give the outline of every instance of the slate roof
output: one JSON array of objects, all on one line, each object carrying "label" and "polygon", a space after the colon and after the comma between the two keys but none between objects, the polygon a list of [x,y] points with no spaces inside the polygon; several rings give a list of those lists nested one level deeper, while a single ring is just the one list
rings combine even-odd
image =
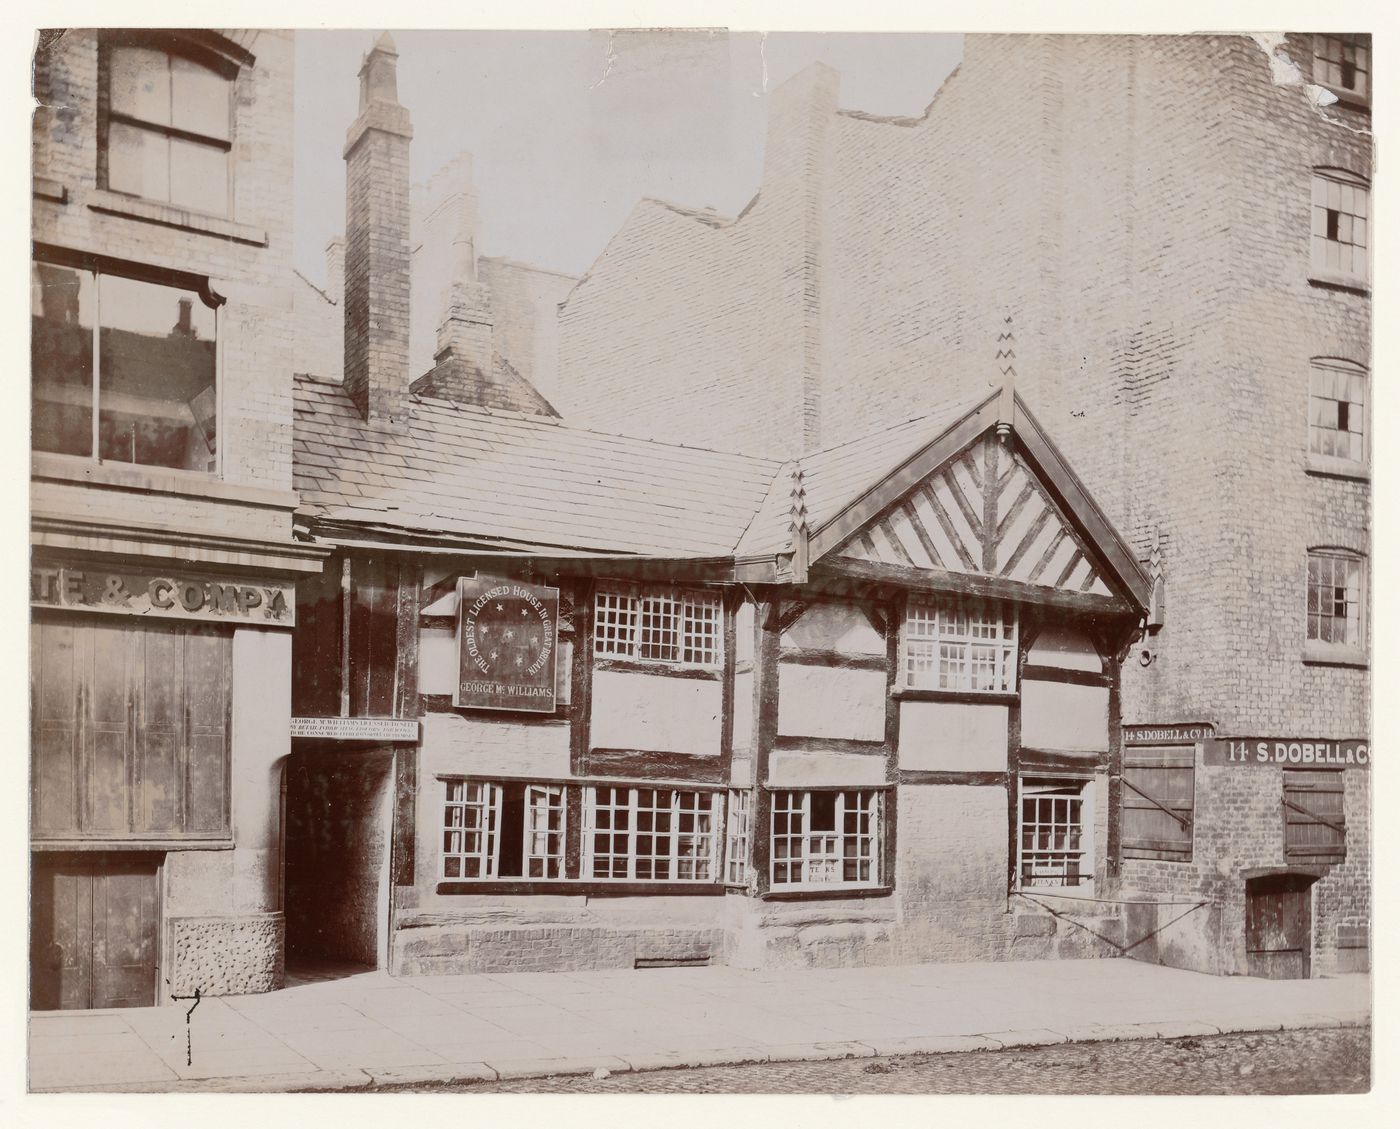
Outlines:
[{"label": "slate roof", "polygon": [[[587,431],[542,416],[468,406],[423,396],[413,400],[408,427],[396,429],[364,421],[339,384],[299,374],[295,382],[294,476],[303,515],[317,519],[469,539],[475,543],[542,552],[631,554],[672,558],[763,556],[788,551],[793,463]],[[817,528],[987,399],[985,395],[802,458],[810,528]]]}]

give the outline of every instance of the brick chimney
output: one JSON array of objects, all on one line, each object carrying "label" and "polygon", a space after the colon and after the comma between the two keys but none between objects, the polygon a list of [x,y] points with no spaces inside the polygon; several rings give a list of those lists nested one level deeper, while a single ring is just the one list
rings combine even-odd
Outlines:
[{"label": "brick chimney", "polygon": [[367,420],[400,421],[406,418],[409,377],[409,149],[412,133],[408,111],[398,102],[396,80],[397,50],[387,31],[381,34],[360,66],[359,116],[349,129],[344,150],[347,186],[344,303],[345,331],[344,388]]}]

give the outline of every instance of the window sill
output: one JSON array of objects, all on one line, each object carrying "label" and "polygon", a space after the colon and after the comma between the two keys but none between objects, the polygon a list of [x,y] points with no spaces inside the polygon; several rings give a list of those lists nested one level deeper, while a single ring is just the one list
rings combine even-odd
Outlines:
[{"label": "window sill", "polygon": [[1367,653],[1358,649],[1310,642],[1305,644],[1303,663],[1310,666],[1335,666],[1365,669],[1369,667],[1369,659]]},{"label": "window sill", "polygon": [[438,879],[435,892],[440,895],[489,895],[508,896],[531,895],[581,896],[594,898],[660,896],[723,896],[729,888],[718,882],[687,882],[565,879],[547,880],[506,879],[472,880]]},{"label": "window sill", "polygon": [[1370,280],[1314,268],[1309,271],[1308,283],[1327,289],[1334,289],[1369,297]]},{"label": "window sill", "polygon": [[720,666],[706,666],[600,655],[595,654],[593,660],[593,671],[613,671],[652,674],[672,677],[719,681],[724,676]]},{"label": "window sill", "polygon": [[67,204],[69,198],[66,186],[59,182],[46,177],[35,176],[33,183],[33,194],[34,198],[62,204]]},{"label": "window sill", "polygon": [[845,885],[827,884],[795,887],[791,886],[772,888],[759,896],[761,901],[804,901],[855,898],[888,897],[893,893],[893,886]]},{"label": "window sill", "polygon": [[122,463],[104,463],[84,457],[34,451],[31,455],[31,477],[36,478],[150,492],[179,495],[277,508],[293,509],[299,500],[294,492],[227,482],[204,473]]},{"label": "window sill", "polygon": [[999,692],[901,687],[897,686],[891,692],[891,696],[897,700],[921,701],[968,702],[1009,705],[1016,703],[1019,699],[1018,692]]},{"label": "window sill", "polygon": [[89,196],[88,207],[100,213],[120,216],[196,233],[210,235],[251,245],[264,247],[268,245],[268,236],[265,230],[219,217],[96,188]]},{"label": "window sill", "polygon": [[1330,458],[1313,454],[1308,454],[1305,473],[1315,476],[1337,478],[1365,482],[1371,481],[1369,467],[1346,460]]},{"label": "window sill", "polygon": [[1097,900],[1092,884],[1074,886],[1033,886],[1029,887],[1017,886],[1013,892],[1027,898],[1032,898],[1037,895],[1051,897],[1061,900],[1092,902]]},{"label": "window sill", "polygon": [[61,852],[166,851],[189,850],[220,851],[233,850],[235,846],[233,839],[227,836],[216,838],[142,838],[120,839],[113,838],[97,839],[31,839],[31,850]]}]

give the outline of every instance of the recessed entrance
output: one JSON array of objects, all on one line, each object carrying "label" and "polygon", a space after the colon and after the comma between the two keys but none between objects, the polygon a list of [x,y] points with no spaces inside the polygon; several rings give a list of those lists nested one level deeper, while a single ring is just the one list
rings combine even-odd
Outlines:
[{"label": "recessed entrance", "polygon": [[33,864],[30,1007],[35,1010],[80,1009],[155,1006],[157,994],[160,856],[147,854],[45,854],[36,856]]},{"label": "recessed entrance", "polygon": [[1310,977],[1311,925],[1311,884],[1317,879],[1311,874],[1275,874],[1246,880],[1246,933],[1247,971],[1250,976],[1275,979],[1295,979]]}]

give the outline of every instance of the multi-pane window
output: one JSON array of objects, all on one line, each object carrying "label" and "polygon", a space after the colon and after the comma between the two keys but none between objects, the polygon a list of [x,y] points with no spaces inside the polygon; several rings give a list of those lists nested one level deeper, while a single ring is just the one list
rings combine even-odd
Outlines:
[{"label": "multi-pane window", "polygon": [[1308,553],[1307,618],[1307,640],[1359,649],[1363,644],[1362,624],[1363,572],[1362,560],[1355,555],[1338,550],[1319,550]]},{"label": "multi-pane window", "polygon": [[1309,406],[1309,450],[1312,454],[1337,458],[1360,464],[1365,460],[1365,427],[1366,371],[1359,366],[1345,361],[1319,358],[1313,360],[1311,368]]},{"label": "multi-pane window", "polygon": [[1314,35],[1314,82],[1343,95],[1352,94],[1358,101],[1367,102],[1370,96],[1371,46],[1369,35],[1346,34]]},{"label": "multi-pane window", "polygon": [[1365,181],[1341,169],[1315,170],[1312,180],[1312,214],[1311,233],[1312,265],[1315,272],[1349,281],[1366,282],[1369,274],[1369,187]]},{"label": "multi-pane window", "polygon": [[932,604],[911,604],[906,617],[904,643],[905,684],[909,687],[984,692],[1014,692],[1016,675],[1016,621],[1014,609],[1001,604],[951,600]]},{"label": "multi-pane window", "polygon": [[720,794],[664,788],[617,786],[587,787],[584,800],[583,854],[585,878],[655,881],[716,881],[718,833]]},{"label": "multi-pane window", "polygon": [[110,190],[221,216],[230,212],[230,157],[232,146],[232,74],[144,43],[110,42],[105,46],[105,115],[103,121],[105,185]]},{"label": "multi-pane window", "polygon": [[842,791],[777,791],[772,796],[771,881],[773,887],[822,886],[874,886],[880,883],[881,821],[884,793],[874,790],[846,790]]},{"label": "multi-pane window", "polygon": [[749,875],[749,854],[751,827],[750,793],[745,790],[730,790],[728,796],[725,879],[728,884],[742,885],[747,883]]},{"label": "multi-pane window", "polygon": [[443,825],[442,874],[447,879],[562,878],[566,824],[565,786],[472,780],[450,780],[446,782]]},{"label": "multi-pane window", "polygon": [[723,654],[721,638],[722,608],[719,594],[700,590],[646,587],[604,586],[598,590],[595,605],[594,654],[682,664],[712,666],[720,663]]},{"label": "multi-pane window", "polygon": [[1089,841],[1085,781],[1022,779],[1020,790],[1019,883],[1022,888],[1046,886],[1076,887],[1087,883],[1093,877],[1084,863]]},{"label": "multi-pane window", "polygon": [[32,442],[34,450],[97,458],[108,461],[211,472],[216,469],[216,313],[197,291],[51,262],[34,262],[31,273]]},{"label": "multi-pane window", "polygon": [[1284,843],[1286,857],[1314,861],[1339,861],[1345,857],[1346,830],[1345,823],[1344,773],[1334,770],[1285,769],[1283,773]]}]

